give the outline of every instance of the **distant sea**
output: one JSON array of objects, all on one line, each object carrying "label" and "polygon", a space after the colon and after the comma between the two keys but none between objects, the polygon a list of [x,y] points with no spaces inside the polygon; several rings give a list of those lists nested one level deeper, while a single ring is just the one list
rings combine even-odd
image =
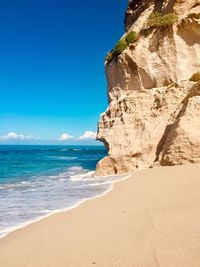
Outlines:
[{"label": "distant sea", "polygon": [[32,222],[56,212],[69,209],[78,205],[85,200],[103,194],[111,188],[114,181],[119,180],[119,177],[93,177],[95,167],[98,161],[106,155],[106,151],[104,147],[96,146],[0,146],[0,238],[17,228],[22,227]]}]

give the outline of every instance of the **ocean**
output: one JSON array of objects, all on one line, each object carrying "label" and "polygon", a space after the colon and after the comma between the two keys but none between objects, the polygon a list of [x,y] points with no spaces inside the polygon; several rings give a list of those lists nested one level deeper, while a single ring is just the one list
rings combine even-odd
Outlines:
[{"label": "ocean", "polygon": [[105,147],[97,146],[12,146],[14,145],[7,146],[0,146],[0,238],[6,235],[10,232],[58,211],[63,211],[77,206],[83,201],[103,194],[112,188],[113,182],[118,180],[122,177],[113,176],[105,177],[93,177],[95,167],[98,161],[106,155]]}]

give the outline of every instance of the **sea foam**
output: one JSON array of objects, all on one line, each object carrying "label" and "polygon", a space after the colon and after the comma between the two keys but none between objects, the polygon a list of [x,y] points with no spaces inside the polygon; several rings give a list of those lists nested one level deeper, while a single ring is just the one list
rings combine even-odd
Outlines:
[{"label": "sea foam", "polygon": [[70,147],[48,146],[39,146],[35,147],[31,146],[0,146],[0,235],[1,237],[16,229],[23,227],[33,222],[57,212],[67,210],[76,207],[85,200],[93,198],[106,193],[112,188],[112,184],[116,181],[123,179],[123,177],[117,177],[113,176],[107,177],[94,177],[94,170],[98,160],[105,156],[106,152],[102,147]]}]

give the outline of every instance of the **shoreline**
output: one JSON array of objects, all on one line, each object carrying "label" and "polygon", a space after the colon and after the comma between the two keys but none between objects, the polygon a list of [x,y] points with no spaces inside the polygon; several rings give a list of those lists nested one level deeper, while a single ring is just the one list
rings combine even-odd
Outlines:
[{"label": "shoreline", "polygon": [[9,267],[20,267],[24,266],[35,267],[67,267],[88,267],[92,265],[100,267],[133,267],[139,266],[150,267],[198,267],[200,263],[200,234],[199,230],[200,218],[199,208],[200,204],[200,165],[194,165],[156,168],[138,171],[121,181],[114,182],[110,192],[84,202],[77,208],[55,214],[11,233],[0,240],[0,266]]},{"label": "shoreline", "polygon": [[[59,209],[52,211],[45,215],[34,219],[35,220],[28,221],[13,227],[7,228],[7,232],[1,236],[0,235],[0,240],[6,237],[14,232],[22,229],[27,227],[32,224],[37,223],[44,219],[46,219],[51,216],[57,214],[70,211],[71,210],[78,208],[84,203],[91,200],[104,196],[110,192],[114,189],[114,184],[120,182],[121,182],[129,178],[130,176],[130,174],[126,174],[128,175],[124,175],[123,176],[122,179],[111,181],[110,182],[110,188],[109,188],[104,192],[94,197],[82,199],[72,206],[67,208]],[[115,175],[119,177],[123,175],[121,175]],[[6,232],[6,229],[5,230]]]}]

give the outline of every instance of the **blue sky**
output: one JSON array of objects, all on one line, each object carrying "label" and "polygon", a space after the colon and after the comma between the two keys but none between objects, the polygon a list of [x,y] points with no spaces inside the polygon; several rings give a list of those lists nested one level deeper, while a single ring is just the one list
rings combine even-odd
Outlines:
[{"label": "blue sky", "polygon": [[107,108],[106,82],[104,68],[104,58],[108,50],[112,48],[124,32],[123,21],[128,0],[103,0],[99,1],[85,0],[68,1],[64,0],[7,0],[0,3],[0,95],[0,144],[13,143],[54,143],[69,144],[90,143],[97,129],[97,124],[100,114]]}]

